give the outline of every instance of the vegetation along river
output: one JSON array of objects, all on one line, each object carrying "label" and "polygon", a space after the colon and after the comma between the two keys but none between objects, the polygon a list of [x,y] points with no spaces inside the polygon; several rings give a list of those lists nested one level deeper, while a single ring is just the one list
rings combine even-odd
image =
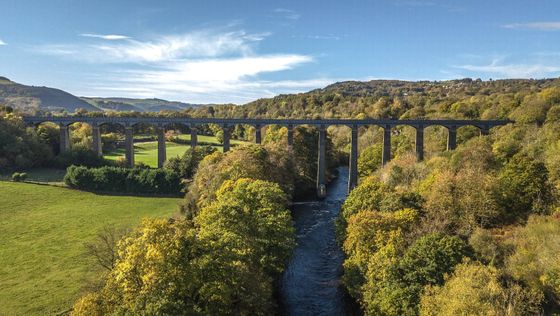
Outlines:
[{"label": "vegetation along river", "polygon": [[326,199],[296,203],[293,207],[292,213],[295,225],[297,238],[297,245],[287,268],[283,274],[280,291],[283,313],[287,315],[345,315],[345,295],[340,280],[344,256],[336,240],[335,227],[335,222],[339,214],[340,208],[347,195],[348,167],[340,167],[338,177],[329,185]]}]

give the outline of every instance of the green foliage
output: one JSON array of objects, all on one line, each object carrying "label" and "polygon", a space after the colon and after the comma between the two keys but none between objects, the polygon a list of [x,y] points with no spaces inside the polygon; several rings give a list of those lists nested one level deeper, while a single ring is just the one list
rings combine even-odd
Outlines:
[{"label": "green foliage", "polygon": [[525,154],[521,153],[514,156],[504,167],[499,175],[499,183],[501,196],[500,201],[501,205],[507,210],[507,215],[510,220],[525,219],[531,213],[546,214],[550,208],[553,201],[552,188],[548,180],[548,171],[543,163],[530,158]]},{"label": "green foliage", "polygon": [[532,288],[544,292],[549,306],[557,306],[560,302],[560,220],[559,216],[532,216],[525,227],[522,227],[517,230],[511,243],[514,248],[513,254],[506,260],[506,269],[516,278],[526,283]]},{"label": "green foliage", "polygon": [[378,261],[378,256],[374,255],[369,269],[366,276],[367,280],[363,287],[363,303],[366,314],[371,315],[416,315],[418,312],[417,308],[423,288],[427,285],[438,285],[443,283],[445,274],[452,272],[456,264],[460,263],[464,255],[468,254],[466,244],[458,237],[435,234],[429,234],[418,239],[408,248],[399,259],[399,252],[393,253],[394,257],[389,261]]},{"label": "green foliage", "polygon": [[116,167],[109,167],[91,168],[71,165],[67,170],[64,181],[68,186],[84,190],[109,192],[140,193],[175,194],[181,193],[181,187],[179,176],[171,171],[162,169],[155,169],[137,168],[131,169]]},{"label": "green foliage", "polygon": [[503,286],[500,281],[498,272],[493,268],[474,262],[466,262],[457,266],[452,276],[447,279],[444,286],[432,286],[427,288],[421,299],[420,315],[500,315],[533,315],[542,314],[539,305],[543,296],[537,292],[525,289],[514,283]]},{"label": "green foliage", "polygon": [[165,163],[164,168],[170,170],[181,177],[181,178],[190,179],[193,177],[200,162],[205,157],[215,152],[217,150],[213,147],[209,146],[199,146],[191,148],[189,147],[181,157],[175,157],[171,158]]},{"label": "green foliage", "polygon": [[97,297],[89,295],[77,302],[77,315],[87,315],[99,313],[124,314],[177,315],[189,315],[198,311],[196,289],[201,285],[195,259],[198,254],[197,242],[194,230],[190,229],[188,222],[179,220],[172,223],[163,220],[144,220],[140,228],[120,241],[118,247],[118,258],[113,269],[107,278],[106,284]]},{"label": "green foliage", "polygon": [[188,188],[188,192],[182,207],[183,212],[189,216],[193,216],[202,208],[210,204],[215,198],[216,192],[224,181],[245,178],[265,180],[277,183],[281,186],[284,191],[291,195],[294,187],[293,166],[290,155],[287,153],[285,148],[277,147],[266,147],[254,145],[247,146],[238,146],[226,153],[216,152],[205,157],[200,163],[197,172]]},{"label": "green foliage", "polygon": [[381,167],[382,155],[382,144],[375,144],[364,149],[360,154],[358,160],[358,167],[359,173],[361,177],[372,175],[375,171]]},{"label": "green foliage", "polygon": [[73,147],[65,152],[61,153],[52,159],[48,164],[56,168],[66,168],[72,165],[75,165],[89,167],[99,167],[104,166],[109,164],[109,162],[92,150],[90,148],[78,145]]},{"label": "green foliage", "polygon": [[25,169],[43,165],[52,155],[52,151],[49,146],[43,143],[33,128],[26,128],[20,117],[17,116],[12,113],[5,113],[0,110],[0,171],[4,171],[12,169]]},{"label": "green foliage", "polygon": [[281,272],[295,244],[294,237],[294,230],[292,226],[290,213],[286,208],[288,197],[278,184],[260,180],[254,180],[245,178],[234,181],[226,180],[216,194],[216,200],[208,206],[202,209],[199,215],[195,217],[195,223],[200,228],[199,237],[207,243],[220,248],[224,245],[228,245],[229,250],[239,254],[239,260],[246,262],[251,266],[261,266],[268,275],[275,275]]},{"label": "green foliage", "polygon": [[169,220],[147,220],[134,232],[119,242],[116,263],[106,279],[104,287],[97,293],[88,294],[76,302],[74,309],[75,315],[132,314],[161,315],[268,315],[274,312],[272,281],[281,272],[295,244],[294,232],[289,211],[285,208],[288,198],[278,184],[260,180],[240,179],[236,181],[225,181],[217,193],[216,200],[203,209],[193,222],[185,219]]}]

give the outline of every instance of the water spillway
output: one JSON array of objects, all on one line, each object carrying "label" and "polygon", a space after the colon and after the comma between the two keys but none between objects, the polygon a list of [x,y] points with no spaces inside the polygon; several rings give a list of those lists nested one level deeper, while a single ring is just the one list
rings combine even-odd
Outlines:
[{"label": "water spillway", "polygon": [[282,307],[282,314],[287,315],[346,315],[345,296],[340,279],[344,256],[336,240],[335,222],[339,215],[340,208],[347,195],[348,168],[341,166],[338,170],[339,176],[328,186],[326,198],[319,200],[315,200],[293,204],[292,214],[296,231],[297,245],[290,261],[282,277],[280,288],[280,296]]}]

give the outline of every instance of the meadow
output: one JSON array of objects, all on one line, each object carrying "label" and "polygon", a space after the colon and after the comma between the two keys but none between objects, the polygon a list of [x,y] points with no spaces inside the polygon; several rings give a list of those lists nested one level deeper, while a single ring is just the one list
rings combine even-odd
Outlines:
[{"label": "meadow", "polygon": [[118,196],[100,195],[52,186],[24,183],[0,182],[0,232],[0,297],[1,315],[48,315],[68,310],[87,285],[98,278],[103,269],[86,253],[85,244],[94,240],[99,232],[105,227],[127,228],[136,226],[145,217],[167,217],[172,215],[176,210],[179,199],[168,198]]},{"label": "meadow", "polygon": [[[142,163],[154,168],[157,168],[157,153],[158,155],[157,141],[150,141],[146,142],[137,142],[134,144],[135,152],[135,163]],[[166,142],[166,149],[167,159],[174,157],[180,156],[191,146],[188,144],[182,144],[171,142]],[[201,144],[209,144],[216,148],[218,151],[222,151],[222,146],[214,136],[198,135],[198,142]],[[104,158],[111,160],[116,160],[120,158],[124,158],[125,152],[124,148],[119,148],[104,154]],[[231,139],[231,145],[233,146],[245,143],[242,141]],[[190,140],[190,135],[180,135],[179,137],[183,140],[189,142]]]}]

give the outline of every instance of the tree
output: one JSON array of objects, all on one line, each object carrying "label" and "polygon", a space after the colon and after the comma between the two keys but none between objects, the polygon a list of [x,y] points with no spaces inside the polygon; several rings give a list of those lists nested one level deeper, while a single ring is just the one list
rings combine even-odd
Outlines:
[{"label": "tree", "polygon": [[530,213],[545,214],[547,213],[554,199],[552,193],[552,188],[548,180],[548,172],[543,162],[533,160],[524,153],[519,153],[512,158],[505,166],[499,175],[499,181],[501,196],[500,204],[508,211],[507,215],[511,221],[521,220],[525,220]]},{"label": "tree", "polygon": [[506,270],[510,272],[512,276],[528,284],[531,288],[543,292],[546,296],[548,307],[557,306],[560,304],[560,262],[559,258],[560,250],[560,217],[556,216],[531,216],[526,226],[517,229],[511,242],[514,248],[512,255],[506,259]]},{"label": "tree", "polygon": [[119,242],[117,259],[106,281],[104,288],[97,294],[90,294],[77,302],[74,314],[83,315],[95,314],[101,311],[117,314],[184,315],[195,314],[201,307],[197,291],[201,283],[199,271],[194,261],[199,254],[195,231],[191,227],[188,221],[180,220],[172,222],[162,219],[143,220],[139,228]]},{"label": "tree", "polygon": [[224,182],[216,194],[216,200],[206,207],[202,209],[199,215],[195,217],[195,222],[199,229],[199,238],[204,242],[214,245],[225,243],[233,251],[240,255],[239,260],[247,262],[249,266],[261,266],[268,275],[276,275],[281,272],[295,244],[293,228],[290,213],[286,208],[288,197],[277,184],[265,181],[243,178],[234,181],[230,180]]},{"label": "tree", "polygon": [[205,157],[215,152],[217,150],[211,146],[197,146],[193,148],[189,147],[181,157],[173,157],[166,161],[164,168],[171,170],[182,178],[186,179],[190,179],[193,177],[200,162]]},{"label": "tree", "polygon": [[516,284],[512,284],[508,287],[504,287],[499,280],[499,275],[495,268],[487,267],[479,263],[468,261],[457,266],[452,276],[448,278],[443,286],[431,286],[427,288],[421,299],[420,315],[450,315],[533,315],[540,314],[539,304],[542,299],[538,292],[529,291]]},{"label": "tree", "polygon": [[265,180],[280,184],[281,188],[291,196],[293,189],[293,166],[290,156],[286,153],[277,151],[278,148],[258,146],[259,145],[249,145],[247,146],[238,146],[226,153],[216,152],[205,157],[200,163],[192,182],[188,188],[188,192],[182,205],[182,211],[189,216],[194,216],[202,208],[208,205],[215,200],[216,192],[224,181],[246,178]]},{"label": "tree", "polygon": [[368,271],[366,276],[367,280],[363,287],[363,298],[366,314],[373,315],[414,315],[418,313],[418,306],[424,286],[443,284],[444,276],[448,273],[452,272],[456,264],[460,263],[464,256],[468,254],[466,244],[457,237],[432,233],[424,236],[415,241],[403,254],[401,258],[397,258],[389,263],[372,261],[376,263]]},{"label": "tree", "polygon": [[382,144],[376,144],[365,148],[360,154],[358,158],[358,168],[360,176],[365,176],[372,175],[375,171],[381,167],[382,149]]}]

